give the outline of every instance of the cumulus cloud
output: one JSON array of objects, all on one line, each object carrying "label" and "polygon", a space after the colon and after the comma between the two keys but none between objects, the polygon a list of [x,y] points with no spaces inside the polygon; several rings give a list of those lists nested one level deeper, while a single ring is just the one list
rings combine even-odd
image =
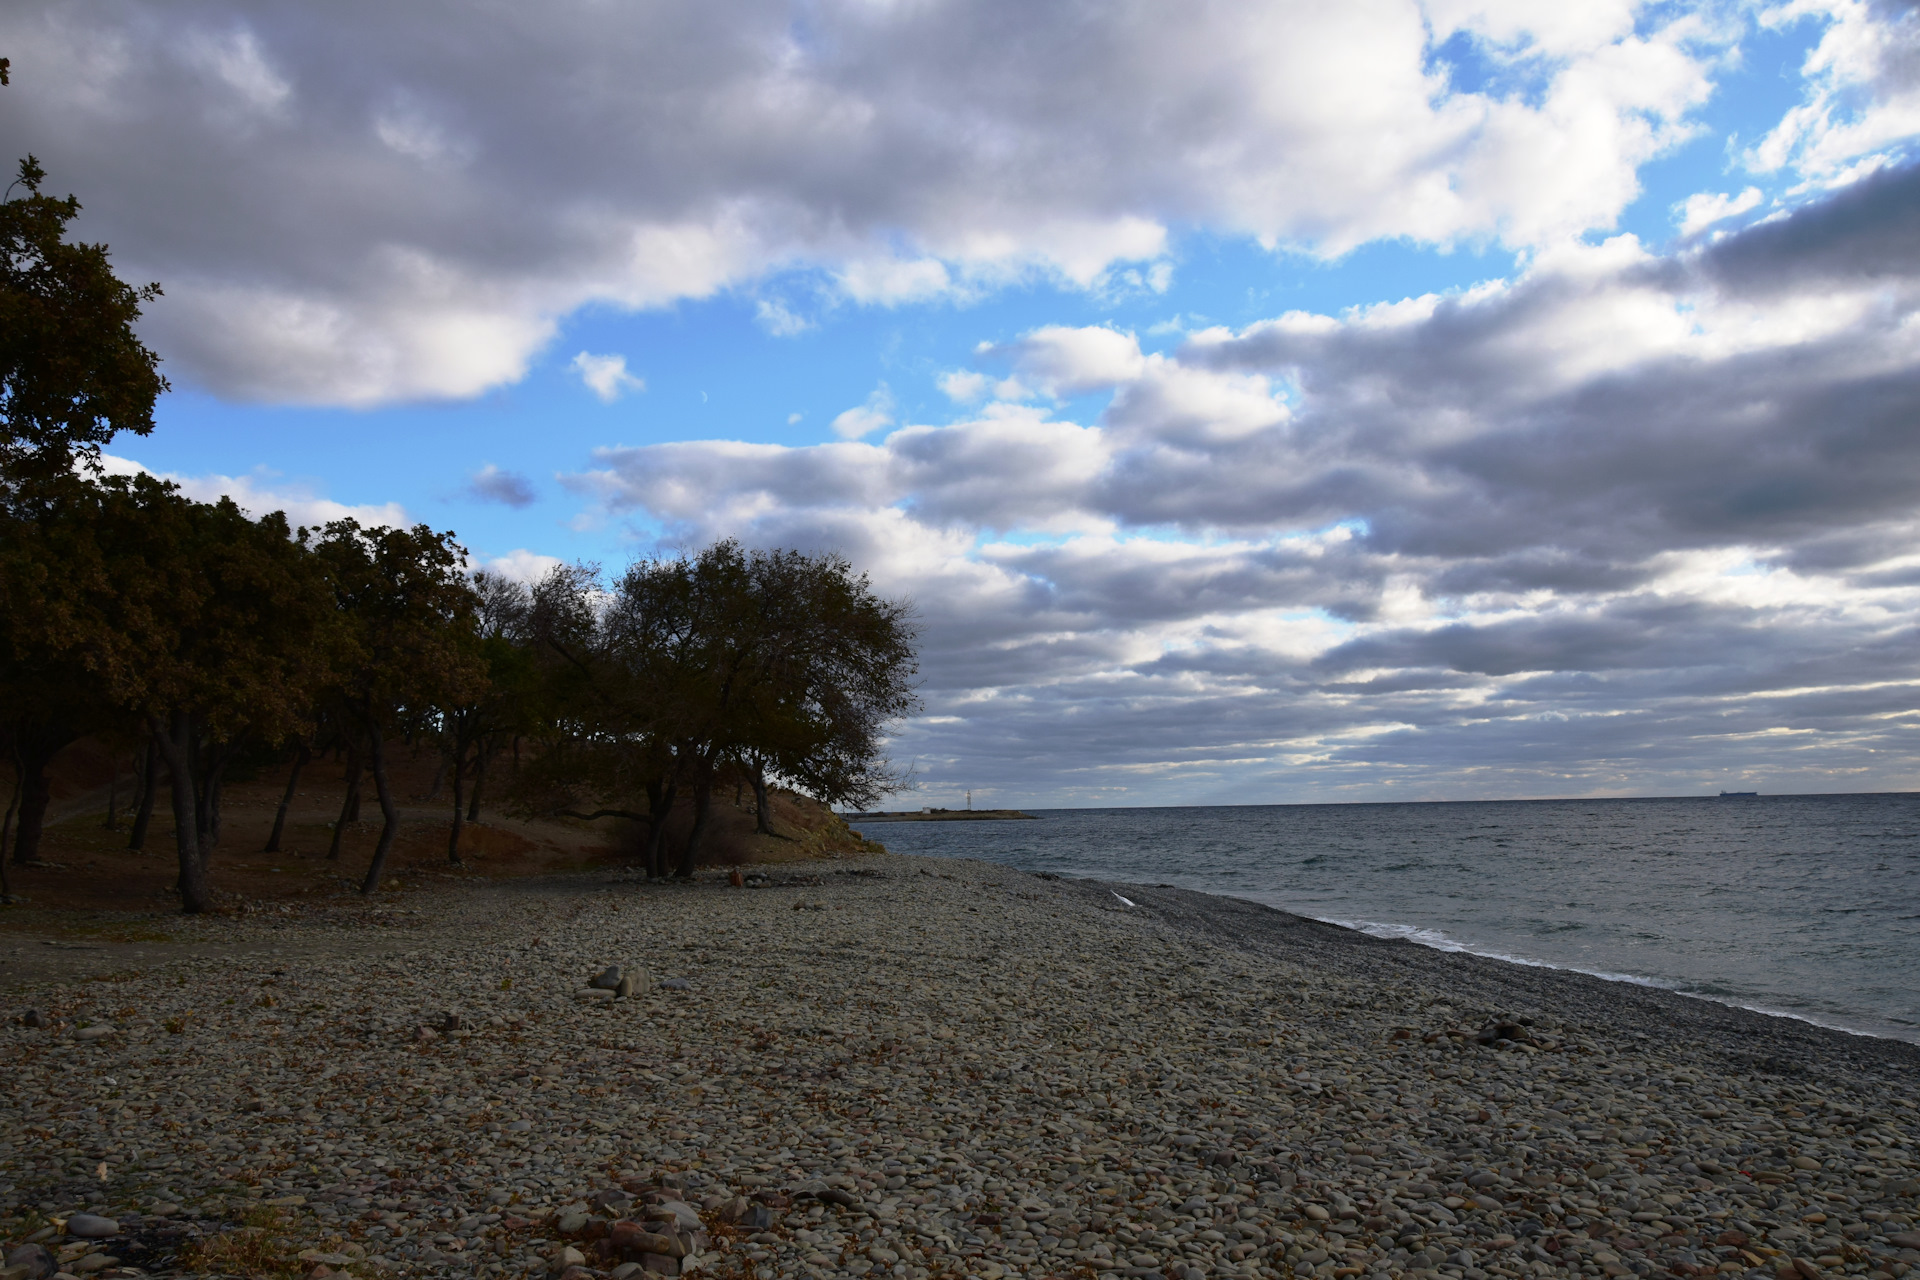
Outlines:
[{"label": "cumulus cloud", "polygon": [[1812,17],[1826,22],[1824,35],[1806,60],[1807,95],[1747,155],[1748,164],[1763,172],[1792,167],[1814,184],[1840,185],[1900,158],[1920,129],[1920,11],[1904,0],[1790,0],[1763,10],[1763,20],[1780,27]]},{"label": "cumulus cloud", "polygon": [[523,475],[505,470],[489,462],[471,477],[468,486],[469,495],[481,501],[498,503],[518,509],[532,505],[538,498],[530,480]]},{"label": "cumulus cloud", "polygon": [[517,549],[506,554],[485,559],[482,567],[502,577],[531,586],[545,578],[549,572],[563,563],[559,558],[523,549]]},{"label": "cumulus cloud", "polygon": [[[1166,286],[1170,227],[1194,227],[1329,255],[1384,236],[1442,245],[1492,238],[1523,247],[1610,225],[1637,192],[1636,167],[1686,135],[1688,113],[1706,97],[1718,36],[1689,20],[1635,22],[1635,7],[1418,3],[1414,0],[1129,8],[1046,2],[900,6],[865,3],[611,6],[573,1],[531,9],[341,0],[319,26],[292,10],[219,0],[26,0],[0,12],[0,32],[17,69],[0,143],[47,157],[57,185],[86,195],[86,233],[111,243],[128,273],[166,283],[149,329],[175,370],[227,397],[349,405],[468,395],[520,378],[566,316],[589,304],[638,309],[702,297],[791,269],[817,270],[844,301],[885,306],[1045,279],[1091,289]],[[1476,92],[1455,88],[1446,53],[1464,42],[1507,80]]]},{"label": "cumulus cloud", "polygon": [[1030,385],[1045,395],[1059,397],[1112,388],[1138,377],[1145,363],[1135,336],[1106,327],[1048,326],[1032,331],[1010,345],[982,347],[980,355],[1011,360],[1021,385]]},{"label": "cumulus cloud", "polygon": [[1626,237],[1541,252],[1515,280],[1331,316],[1299,314],[1193,334],[1173,353],[1143,356],[1130,336],[1103,327],[1042,329],[989,351],[1040,387],[1113,389],[1096,419],[1068,422],[1041,404],[995,400],[950,424],[897,426],[881,440],[794,447],[694,442],[601,452],[594,472],[571,481],[610,514],[643,513],[687,541],[722,536],[847,551],[885,588],[913,596],[926,622],[929,717],[902,729],[896,749],[920,760],[929,787],[979,785],[1066,802],[1558,793],[1716,785],[1736,767],[1776,790],[1911,786],[1920,674],[1920,435],[1920,169],[1893,169],[1788,215],[1664,257]]},{"label": "cumulus cloud", "polygon": [[585,386],[593,392],[602,403],[612,403],[627,392],[644,390],[645,382],[628,371],[626,357],[619,355],[597,355],[582,351],[575,356],[570,364]]},{"label": "cumulus cloud", "polygon": [[841,412],[832,420],[831,427],[835,435],[843,439],[858,439],[893,424],[894,403],[890,390],[883,384],[872,391],[864,403]]},{"label": "cumulus cloud", "polygon": [[346,504],[315,494],[309,485],[284,483],[264,470],[240,477],[216,474],[194,475],[154,471],[137,461],[113,455],[102,455],[104,470],[113,474],[148,473],[173,483],[188,497],[205,503],[228,497],[249,514],[257,518],[275,511],[283,512],[293,526],[319,527],[336,520],[353,519],[366,526],[404,527],[412,522],[399,503]]},{"label": "cumulus cloud", "polygon": [[1677,225],[1682,236],[1692,236],[1707,228],[1758,206],[1764,198],[1758,187],[1747,187],[1737,197],[1719,193],[1696,193],[1675,207]]}]

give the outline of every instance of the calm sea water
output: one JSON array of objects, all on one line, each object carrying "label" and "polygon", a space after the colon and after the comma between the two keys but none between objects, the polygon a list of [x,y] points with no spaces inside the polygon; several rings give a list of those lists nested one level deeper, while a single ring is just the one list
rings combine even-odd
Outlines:
[{"label": "calm sea water", "polygon": [[1377,935],[1640,982],[1853,1031],[1920,1042],[1920,793],[1835,796],[1048,810],[1025,822],[871,824],[866,831],[898,852],[984,858],[1028,870],[1180,887],[1246,898]]}]

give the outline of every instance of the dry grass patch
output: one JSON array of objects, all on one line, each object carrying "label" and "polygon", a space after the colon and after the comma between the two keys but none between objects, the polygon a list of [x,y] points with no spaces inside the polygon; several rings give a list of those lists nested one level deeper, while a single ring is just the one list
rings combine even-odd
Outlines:
[{"label": "dry grass patch", "polygon": [[283,1238],[286,1225],[283,1215],[275,1207],[255,1206],[244,1215],[242,1228],[194,1241],[181,1250],[178,1260],[181,1266],[197,1274],[244,1277],[248,1280],[287,1280],[303,1270],[294,1247]]}]

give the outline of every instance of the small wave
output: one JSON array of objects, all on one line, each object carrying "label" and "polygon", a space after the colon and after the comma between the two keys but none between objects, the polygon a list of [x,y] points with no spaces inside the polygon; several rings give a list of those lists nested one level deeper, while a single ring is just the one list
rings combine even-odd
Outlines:
[{"label": "small wave", "polygon": [[1529,967],[1582,973],[1596,978],[1670,992],[1768,1016],[1781,1017],[1863,1038],[1920,1041],[1918,1036],[1868,1031],[1793,1011],[1775,1008],[1647,977],[1545,961],[1459,940],[1438,929],[1394,923],[1320,916],[1315,920],[1385,939],[1402,939],[1440,951],[1470,954]]},{"label": "small wave", "polygon": [[1321,921],[1382,938],[1402,938],[1437,950],[1471,954],[1525,966],[1578,972],[1603,979],[1660,989],[1674,989],[1659,981],[1634,975],[1553,963],[1494,949],[1453,938],[1441,930],[1382,922],[1315,917]]}]

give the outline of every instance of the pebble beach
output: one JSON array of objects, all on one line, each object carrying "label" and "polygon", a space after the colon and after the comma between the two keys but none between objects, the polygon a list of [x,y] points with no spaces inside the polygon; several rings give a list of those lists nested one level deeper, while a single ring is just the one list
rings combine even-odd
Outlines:
[{"label": "pebble beach", "polygon": [[1042,877],[968,860],[883,855],[782,866],[733,886],[722,873],[665,885],[617,872],[432,890],[398,908],[349,902],[179,926],[179,946],[65,951],[20,937],[0,948],[7,1018],[0,1030],[0,1228],[8,1280],[97,1275],[463,1276],[981,1277],[1278,1278],[1703,1275],[1893,1280],[1920,1263],[1920,1050],[1644,988],[1369,937],[1249,903],[1172,889]]}]

